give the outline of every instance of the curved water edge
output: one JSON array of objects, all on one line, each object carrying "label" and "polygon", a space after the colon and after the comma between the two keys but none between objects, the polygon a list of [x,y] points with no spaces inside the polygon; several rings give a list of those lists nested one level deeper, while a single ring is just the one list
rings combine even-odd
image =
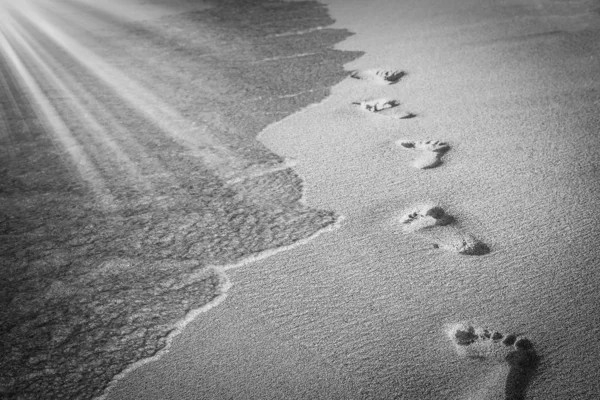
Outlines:
[{"label": "curved water edge", "polygon": [[[97,210],[98,198],[74,171],[69,157],[55,142],[53,127],[42,122],[28,125],[33,134],[26,138],[35,148],[19,147],[16,154],[27,160],[36,148],[52,149],[35,165],[27,165],[34,172],[23,177],[13,163],[19,157],[4,159],[10,177],[5,182],[21,181],[20,187],[5,187],[12,204],[0,228],[11,235],[3,245],[3,259],[10,267],[2,278],[21,285],[10,285],[10,305],[3,311],[12,325],[3,327],[2,340],[11,351],[3,363],[10,366],[0,385],[2,394],[105,396],[116,383],[135,369],[164,355],[182,329],[199,315],[223,302],[231,285],[225,271],[297,246],[339,226],[343,218],[329,211],[308,208],[303,201],[302,180],[287,162],[258,143],[255,136],[270,124],[326,97],[331,86],[348,76],[341,66],[362,53],[337,51],[331,46],[351,34],[344,30],[326,28],[333,23],[325,7],[316,2],[289,3],[282,1],[229,2],[213,1],[213,8],[167,16],[156,21],[126,22],[94,6],[66,4],[49,11],[41,25],[28,14],[16,17],[8,39],[35,79],[39,97],[55,108],[53,115],[78,144],[78,151],[94,173],[92,181],[106,193],[113,206]],[[37,104],[28,102],[28,89],[11,84],[8,90],[17,100],[7,112],[35,122]],[[85,31],[76,41],[57,31],[71,18],[117,29]],[[118,76],[94,67],[73,49],[91,44],[97,58],[118,66]],[[14,78],[14,64],[0,64],[2,75]],[[127,82],[125,90],[111,76]],[[84,107],[85,118],[72,111]],[[143,93],[155,93],[150,103]],[[236,171],[226,164],[232,159]],[[176,128],[186,128],[183,136]]]},{"label": "curved water edge", "polygon": [[293,244],[288,246],[284,246],[252,255],[237,263],[233,264],[218,266],[212,266],[198,272],[198,275],[205,274],[212,269],[219,276],[222,283],[219,287],[220,294],[212,301],[198,308],[189,311],[185,317],[175,324],[174,330],[168,334],[165,347],[152,357],[146,358],[136,362],[114,377],[101,396],[95,398],[99,400],[104,400],[109,396],[112,389],[122,380],[128,375],[146,364],[157,361],[162,357],[169,352],[170,347],[177,336],[182,333],[186,326],[204,313],[209,311],[218,306],[226,300],[228,291],[233,285],[226,272],[231,269],[239,268],[244,266],[305,244],[324,233],[332,231],[341,227],[344,217],[340,215],[334,224],[322,229],[310,237],[300,240]]},{"label": "curved water edge", "polygon": [[94,397],[94,399],[101,400],[105,400],[109,395],[112,389],[129,374],[149,363],[157,361],[168,352],[174,340],[183,330],[187,325],[203,313],[206,312],[219,305],[227,298],[227,292],[232,285],[226,274],[220,271],[214,271],[218,273],[223,283],[220,288],[222,293],[212,301],[199,308],[189,311],[184,319],[180,320],[174,327],[174,330],[169,333],[166,339],[165,347],[152,357],[144,358],[130,365],[124,370],[115,376],[113,378],[100,396]]}]

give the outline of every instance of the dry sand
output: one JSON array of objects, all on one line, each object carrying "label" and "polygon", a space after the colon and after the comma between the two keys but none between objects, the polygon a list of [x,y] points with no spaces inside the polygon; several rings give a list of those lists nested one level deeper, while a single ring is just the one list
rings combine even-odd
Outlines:
[{"label": "dry sand", "polygon": [[[599,181],[599,18],[591,2],[430,0],[417,2],[328,0],[336,25],[357,33],[337,48],[367,52],[365,56],[346,66],[349,71],[387,68],[404,70],[408,74],[392,86],[349,78],[335,87],[330,98],[267,128],[259,138],[275,153],[296,160],[297,170],[305,181],[305,200],[309,206],[333,210],[346,217],[341,227],[304,245],[228,272],[233,285],[225,302],[191,323],[160,361],[142,366],[119,382],[109,394],[108,399],[323,398],[379,398],[433,399],[450,398],[502,398],[508,368],[502,359],[491,357],[475,360],[461,358],[444,334],[444,325],[464,321],[502,331],[526,334],[536,346],[541,362],[527,390],[527,399],[588,399],[600,397],[597,344],[599,313],[600,254],[594,245],[600,222],[597,206],[600,188]],[[395,222],[404,210],[423,203],[437,203],[454,217],[456,229],[488,244],[490,253],[479,256],[458,255],[433,246],[435,239],[404,233]],[[400,139],[447,141],[451,146],[439,167],[422,170],[411,166],[415,156],[393,144]],[[379,98],[395,98],[418,116],[401,120],[360,111],[350,103]]]}]

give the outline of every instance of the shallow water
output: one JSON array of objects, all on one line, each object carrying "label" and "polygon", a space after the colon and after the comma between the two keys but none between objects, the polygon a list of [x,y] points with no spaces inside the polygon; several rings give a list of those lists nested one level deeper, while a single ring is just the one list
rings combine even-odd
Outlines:
[{"label": "shallow water", "polygon": [[[334,210],[345,217],[341,227],[309,243],[230,272],[234,284],[227,301],[189,326],[160,364],[131,375],[114,392],[115,399],[136,395],[136,388],[147,387],[138,397],[160,399],[174,392],[179,398],[208,397],[218,389],[220,397],[241,397],[240,393],[261,398],[283,398],[278,392],[264,389],[285,387],[287,398],[386,398],[427,399],[506,398],[506,379],[512,375],[502,355],[469,360],[457,353],[444,328],[459,321],[531,338],[540,359],[538,369],[525,389],[525,398],[556,399],[596,399],[600,394],[597,366],[599,255],[593,244],[600,221],[594,208],[598,201],[598,65],[595,58],[598,41],[598,15],[590,11],[590,2],[573,2],[568,9],[553,1],[523,2],[426,1],[403,6],[394,1],[362,2],[328,2],[337,24],[357,33],[337,46],[346,50],[366,50],[366,55],[347,65],[345,69],[402,68],[408,75],[395,85],[384,86],[348,79],[335,86],[328,99],[265,129],[259,139],[275,153],[297,160],[296,170],[304,178],[307,205]],[[479,256],[461,256],[432,246],[445,238],[404,234],[392,222],[407,209],[429,201],[439,204],[456,219],[459,228],[488,244],[490,253]],[[399,139],[448,141],[451,147],[438,167],[427,171],[412,168],[413,156],[393,149]],[[322,381],[305,370],[318,371],[331,393],[307,394],[291,385],[281,386],[279,364],[271,365],[272,356],[263,359],[264,341],[286,352],[291,360],[301,360],[295,372],[305,380],[305,390],[322,388]],[[397,99],[417,116],[405,122],[359,111],[350,103],[385,97]],[[147,383],[168,378],[182,387],[166,389]],[[260,372],[260,380],[240,372],[240,365]],[[213,361],[208,369],[196,360],[205,357]],[[180,365],[194,365],[190,372],[177,370]],[[237,342],[235,332],[244,332],[244,340]],[[207,339],[213,330],[223,334]]]},{"label": "shallow water", "polygon": [[26,1],[2,16],[0,23],[3,61],[0,65],[3,91],[2,103],[1,212],[2,251],[2,346],[0,394],[25,398],[87,398],[100,395],[112,378],[137,361],[151,357],[163,350],[188,313],[219,300],[230,284],[221,267],[260,253],[296,243],[335,223],[337,216],[331,211],[309,208],[301,203],[302,181],[286,162],[253,139],[264,126],[328,95],[328,88],[345,77],[341,65],[359,54],[334,50],[330,46],[348,36],[347,30],[319,29],[300,42],[281,33],[327,26],[333,23],[322,6],[313,2],[290,4],[279,2],[209,2],[183,11],[178,7],[159,20],[136,20],[92,3],[62,2],[50,6]]},{"label": "shallow water", "polygon": [[[170,353],[124,377],[110,392],[109,398],[391,398],[424,399],[504,398],[504,383],[510,373],[502,357],[464,358],[457,353],[444,329],[456,321],[529,336],[540,357],[540,365],[526,391],[527,399],[598,398],[599,255],[593,245],[600,221],[595,210],[598,199],[598,64],[593,60],[598,41],[598,16],[587,9],[588,2],[571,2],[568,10],[555,1],[490,3],[455,1],[429,1],[400,8],[397,2],[330,2],[337,27],[353,31],[314,29],[332,22],[315,3],[271,3],[275,8],[252,8],[231,14],[230,2],[209,12],[171,16],[164,20],[114,28],[102,13],[91,13],[100,28],[80,39],[128,75],[138,75],[139,85],[184,116],[164,123],[151,118],[176,116],[155,105],[143,123],[127,115],[153,105],[136,99],[136,86],[106,88],[101,73],[86,75],[76,61],[71,67],[83,82],[66,85],[81,96],[84,88],[95,88],[106,110],[90,109],[113,129],[125,125],[110,138],[145,150],[140,158],[126,151],[142,168],[141,181],[156,187],[136,186],[136,175],[114,169],[113,157],[97,157],[90,143],[82,141],[108,192],[116,199],[117,211],[95,210],[95,201],[60,152],[34,151],[50,145],[48,129],[38,129],[26,98],[11,86],[20,106],[6,105],[7,112],[27,116],[33,138],[9,149],[49,157],[34,174],[24,175],[33,165],[10,163],[6,173],[24,186],[7,186],[10,218],[3,222],[15,237],[7,244],[9,273],[2,277],[20,292],[6,292],[11,320],[36,333],[30,338],[7,336],[22,353],[12,351],[13,372],[27,377],[3,387],[32,395],[36,392],[96,394],[124,367],[165,347],[166,336],[188,311],[206,304],[233,282],[226,301],[195,320],[174,341]],[[392,221],[406,209],[430,200],[442,205],[462,229],[489,245],[490,254],[463,257],[432,245],[445,238],[403,234]],[[342,79],[341,63],[357,57],[356,50],[368,52],[345,69],[383,67],[404,68],[409,73],[396,85],[376,87],[350,78],[337,85],[328,99],[267,128],[260,136],[266,148],[254,143],[254,135],[267,124],[324,97],[328,85]],[[394,151],[393,143],[400,139],[449,141],[451,148],[437,168],[425,171],[412,168],[413,154]],[[229,264],[251,253],[294,242],[330,225],[343,214],[342,226],[307,243],[237,269],[204,271],[201,260]],[[349,103],[390,95],[418,115],[408,121],[392,120],[358,110]],[[223,131],[200,139],[206,151],[193,152],[194,135],[170,137],[172,128],[185,126],[194,134],[194,123]],[[298,27],[254,23],[266,13],[290,11]],[[51,97],[77,138],[86,137],[65,105]],[[261,27],[275,33],[264,43],[255,29]],[[80,367],[49,369],[66,359]],[[62,92],[48,79],[43,93]],[[354,51],[346,54],[327,47],[347,37],[337,48]],[[45,346],[45,334],[54,335],[56,347]],[[220,157],[228,157],[240,169],[229,169]],[[201,25],[201,36],[187,35]],[[64,314],[38,312],[48,307]],[[29,237],[23,231],[40,224]],[[299,31],[306,40],[291,40]],[[236,22],[223,25],[223,15]],[[35,300],[41,291],[47,303]],[[326,49],[314,56],[315,45]]]}]

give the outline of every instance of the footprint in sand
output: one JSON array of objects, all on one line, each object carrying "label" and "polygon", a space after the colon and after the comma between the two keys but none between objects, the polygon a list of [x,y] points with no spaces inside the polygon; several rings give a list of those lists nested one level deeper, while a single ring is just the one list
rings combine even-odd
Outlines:
[{"label": "footprint in sand", "polygon": [[455,219],[444,211],[441,207],[434,205],[422,205],[416,207],[399,218],[404,233],[408,233],[415,234],[428,240],[433,242],[434,247],[461,254],[470,255],[481,255],[489,253],[489,247],[477,239],[472,235],[463,231],[455,226]]},{"label": "footprint in sand", "polygon": [[350,76],[355,79],[371,81],[377,83],[391,85],[389,84],[394,84],[401,80],[407,73],[404,71],[397,70],[379,69],[369,69],[367,70],[361,70],[353,71]]},{"label": "footprint in sand", "polygon": [[398,140],[395,144],[404,149],[411,150],[415,150],[420,152],[420,156],[413,162],[413,166],[420,169],[434,168],[438,166],[442,163],[441,158],[450,148],[449,144],[437,140],[421,141]]},{"label": "footprint in sand", "polygon": [[447,334],[455,346],[459,355],[470,358],[493,361],[504,361],[508,364],[509,368],[505,383],[505,399],[524,399],[526,390],[536,371],[539,361],[532,342],[526,337],[513,334],[505,335],[497,331],[465,324],[448,325],[446,330]]},{"label": "footprint in sand", "polygon": [[383,99],[378,99],[358,102],[354,102],[351,104],[356,105],[362,109],[370,112],[377,113],[395,118],[402,119],[407,119],[412,118],[416,116],[416,114],[403,110],[399,109],[400,103],[396,100],[381,98]]}]

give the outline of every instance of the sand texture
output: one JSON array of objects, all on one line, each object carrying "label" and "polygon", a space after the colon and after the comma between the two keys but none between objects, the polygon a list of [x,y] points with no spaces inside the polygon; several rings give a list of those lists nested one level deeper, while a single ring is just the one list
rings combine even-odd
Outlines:
[{"label": "sand texture", "polygon": [[[355,390],[337,398],[406,399],[475,398],[590,399],[600,396],[597,371],[599,254],[593,245],[600,222],[596,208],[599,192],[598,85],[599,18],[591,2],[478,2],[465,0],[408,2],[385,1],[357,2],[327,1],[337,25],[356,33],[336,48],[367,53],[345,67],[349,72],[391,68],[408,72],[393,85],[349,78],[335,87],[331,97],[266,129],[259,139],[277,154],[297,160],[296,170],[304,178],[307,204],[346,216],[342,227],[307,244],[231,272],[234,285],[226,302],[188,327],[164,361],[135,372],[115,388],[114,398],[162,398],[170,392],[155,386],[136,397],[136,392],[152,379],[176,381],[207,399],[213,393],[202,385],[226,375],[219,383],[220,397],[242,398],[236,388],[244,385],[246,398],[283,398],[274,391],[265,397],[262,382],[277,382],[275,369],[253,351],[265,348],[258,343],[240,354],[235,332],[252,332],[311,355],[303,361],[329,378],[328,387]],[[484,352],[481,357],[464,358],[447,339],[444,326],[464,321],[473,326],[528,336],[541,360],[532,378],[504,359]],[[457,228],[486,244],[490,251],[482,255],[464,255],[434,247],[435,241],[405,233],[395,222],[404,211],[421,204],[437,204],[453,217]],[[439,140],[452,146],[435,169],[412,168],[416,154],[397,147],[397,140],[423,141]],[[418,115],[410,119],[389,119],[361,110],[351,102],[383,98],[396,99]],[[258,382],[234,372],[241,359],[272,375]],[[198,365],[193,382],[174,367],[206,356],[212,359],[210,366]],[[327,394],[314,397],[291,391],[287,398],[336,398]],[[210,344],[202,340],[213,329],[223,333]],[[218,367],[212,357],[215,346],[222,350]],[[308,379],[307,387],[319,388],[317,381]],[[182,398],[192,398],[183,391],[176,392]]]},{"label": "sand texture", "polygon": [[[0,398],[90,398],[101,395],[114,377],[159,356],[189,320],[222,302],[231,284],[225,270],[286,249],[334,227],[340,216],[329,210],[311,208],[302,203],[302,179],[291,167],[293,162],[279,157],[254,139],[265,126],[326,97],[329,87],[346,77],[342,65],[361,53],[336,51],[332,46],[350,34],[340,29],[316,29],[302,42],[284,32],[329,26],[333,21],[320,3],[270,3],[166,2],[144,5],[139,2],[36,2],[0,3],[0,241],[1,317]],[[296,79],[300,71],[312,79]]]},{"label": "sand texture", "polygon": [[[240,12],[225,6],[214,18],[210,39],[232,50],[201,66],[223,79],[197,81],[227,99],[219,107],[234,104],[228,112],[203,114],[214,126],[227,127],[221,135],[188,135],[186,140],[201,140],[202,162],[176,158],[172,145],[156,147],[170,165],[179,159],[181,188],[197,185],[231,192],[233,204],[220,200],[224,224],[205,228],[212,233],[231,228],[224,255],[235,261],[264,249],[277,250],[249,262],[200,271],[213,272],[228,298],[187,321],[185,312],[209,302],[186,293],[165,298],[186,305],[168,319],[169,326],[189,322],[161,357],[118,377],[103,398],[112,400],[131,399],[591,399],[600,398],[598,327],[600,323],[600,254],[595,245],[600,227],[597,205],[600,199],[600,80],[600,18],[595,1],[518,0],[514,1],[426,0],[415,2],[388,0],[361,1],[327,0],[327,8],[336,23],[315,17],[302,1],[291,2],[296,13],[285,22],[264,23],[275,31],[252,36],[255,20],[269,21],[270,1],[258,11],[249,5]],[[97,238],[123,257],[83,274],[87,287],[94,286],[93,273],[130,268],[127,260],[147,251],[145,246],[131,256],[132,240],[114,242],[109,235]],[[413,118],[387,118],[382,110],[361,109],[360,102],[392,98],[412,114]],[[195,197],[181,194],[187,202],[168,204],[182,220],[164,223],[165,234],[201,208],[186,208]],[[177,258],[172,246],[172,261],[184,264],[184,275],[197,283],[200,254]],[[138,221],[164,214],[155,212],[110,225],[108,232],[145,226]],[[181,94],[155,76],[142,75],[172,101]],[[279,53],[269,54],[263,38],[290,40]],[[233,95],[225,93],[240,75],[255,83]],[[256,247],[246,247],[246,232],[269,232]],[[167,283],[175,270],[160,266],[147,268]],[[258,211],[247,224],[235,225],[239,209]],[[47,285],[49,293],[77,293],[60,282]],[[324,44],[326,56],[302,62],[303,57]],[[212,96],[180,112],[202,113]],[[181,77],[181,88],[194,88],[192,78],[201,68]],[[264,97],[281,86],[294,89],[266,102]],[[248,66],[258,47],[263,64],[249,71]],[[123,294],[137,289],[135,273],[123,286]],[[334,75],[329,56],[344,66],[343,76]],[[184,53],[191,46],[201,47],[199,39],[174,48]],[[285,67],[290,86],[274,78]],[[145,287],[148,304],[155,305],[152,285]],[[316,90],[308,82],[329,75]],[[196,234],[198,228],[180,228],[183,236]],[[268,69],[272,60],[294,60]],[[287,100],[294,103],[280,114],[279,105]],[[183,70],[203,61],[193,57]],[[172,56],[158,51],[153,57],[167,59]],[[256,143],[253,131],[262,130]],[[226,72],[214,67],[226,63]]]}]

